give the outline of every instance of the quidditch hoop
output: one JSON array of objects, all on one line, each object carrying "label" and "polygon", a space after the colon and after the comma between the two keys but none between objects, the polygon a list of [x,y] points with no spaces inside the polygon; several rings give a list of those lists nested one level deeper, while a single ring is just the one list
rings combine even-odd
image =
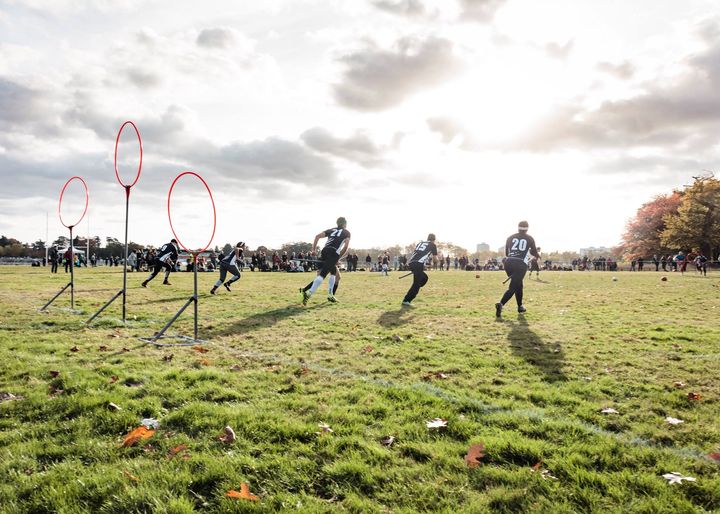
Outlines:
[{"label": "quidditch hoop", "polygon": [[[59,218],[61,222],[66,228],[70,228],[78,225],[82,220],[87,212],[89,200],[89,193],[87,185],[83,179],[78,176],[73,176],[66,182],[61,191],[58,206],[58,212]],[[61,211],[61,207],[65,191],[69,184],[75,179],[80,180],[85,190],[85,204],[84,209],[79,219],[75,223],[71,224],[67,224],[63,219]]]},{"label": "quidditch hoop", "polygon": [[[167,207],[169,220],[172,232],[179,245],[186,251],[191,254],[200,253],[204,252],[209,247],[213,240],[216,228],[216,210],[212,193],[207,183],[201,176],[194,172],[190,171],[185,171],[177,176],[172,183],[168,193]],[[194,250],[190,250],[184,245],[174,229],[172,221],[170,205],[171,201],[171,196],[174,188],[179,179],[185,175],[193,175],[201,181],[207,190],[212,204],[213,212],[213,226],[212,233],[208,242],[202,249]]]},{"label": "quidditch hoop", "polygon": [[[114,158],[114,166],[117,180],[123,187],[130,188],[136,184],[141,174],[143,154],[142,140],[138,129],[132,121],[126,121],[120,128],[117,135],[116,140]],[[139,145],[140,157],[137,173],[134,181],[130,184],[123,183],[119,175],[117,162],[119,141],[123,130],[127,124],[132,126],[137,136]]]}]

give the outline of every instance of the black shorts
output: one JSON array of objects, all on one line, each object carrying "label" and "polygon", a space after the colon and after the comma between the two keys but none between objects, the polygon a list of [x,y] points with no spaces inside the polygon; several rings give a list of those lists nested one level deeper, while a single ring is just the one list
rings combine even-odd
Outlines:
[{"label": "black shorts", "polygon": [[340,257],[335,249],[327,247],[322,250],[320,257],[322,262],[320,272],[321,277],[325,277],[329,274],[335,275],[336,271],[336,267]]}]

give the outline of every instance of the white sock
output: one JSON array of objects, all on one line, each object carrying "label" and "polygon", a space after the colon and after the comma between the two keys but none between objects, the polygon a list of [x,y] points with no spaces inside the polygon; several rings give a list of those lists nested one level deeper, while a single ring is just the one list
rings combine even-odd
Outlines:
[{"label": "white sock", "polygon": [[223,283],[222,280],[217,280],[216,284],[215,282],[214,288],[218,288]]},{"label": "white sock", "polygon": [[330,275],[328,285],[328,295],[331,296],[333,295],[334,286],[335,284],[336,278],[334,275]]},{"label": "white sock", "polygon": [[323,280],[322,276],[318,275],[314,280],[310,289],[308,292],[309,294],[313,294],[318,288],[321,284]]}]

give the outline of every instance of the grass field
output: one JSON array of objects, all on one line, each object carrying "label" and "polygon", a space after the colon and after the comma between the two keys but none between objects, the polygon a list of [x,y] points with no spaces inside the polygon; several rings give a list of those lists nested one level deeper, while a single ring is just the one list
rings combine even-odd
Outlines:
[{"label": "grass field", "polygon": [[[62,296],[46,314],[36,311],[66,282],[66,274],[51,276],[47,269],[0,267],[0,391],[17,397],[0,396],[0,512],[236,512],[240,511],[367,512],[720,512],[720,464],[708,455],[720,451],[720,275],[667,274],[668,282],[660,282],[661,273],[543,273],[540,281],[525,279],[527,315],[520,317],[510,307],[503,321],[495,321],[493,305],[504,291],[500,272],[432,272],[413,309],[399,308],[409,280],[364,273],[344,275],[336,305],[325,301],[325,288],[303,309],[297,292],[313,275],[245,273],[231,293],[207,294],[215,274],[200,274],[200,337],[208,339],[204,354],[191,347],[156,348],[136,339],[158,331],[191,293],[192,274],[174,274],[168,288],[157,278],[147,290],[139,287],[141,276],[129,273],[128,327],[119,324],[119,303],[89,328],[83,322],[121,287],[122,274],[115,269],[82,269],[76,274],[77,306],[85,315],[68,312],[69,296]],[[144,418],[158,418],[160,425],[153,437],[128,448],[122,440]],[[474,443],[485,447],[479,466],[470,468],[464,457]],[[168,332],[192,335],[192,319],[189,311]],[[244,482],[259,502],[226,497]],[[697,479],[672,485],[661,475],[674,471]],[[235,429],[236,441],[227,444],[217,440],[226,425]],[[435,418],[447,419],[447,429],[430,430],[425,423]],[[683,424],[671,425],[665,417],[682,418]],[[396,438],[389,447],[381,441],[388,435]]]}]

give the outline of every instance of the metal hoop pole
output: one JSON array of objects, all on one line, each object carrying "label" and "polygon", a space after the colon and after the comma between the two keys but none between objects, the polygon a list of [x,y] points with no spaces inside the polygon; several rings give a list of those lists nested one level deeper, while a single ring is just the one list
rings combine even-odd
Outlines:
[{"label": "metal hoop pole", "polygon": [[71,278],[70,282],[71,304],[71,309],[75,310],[74,309],[74,256],[73,233],[73,226],[69,226],[70,236],[70,268]]},{"label": "metal hoop pole", "polygon": [[124,324],[126,321],[126,299],[127,277],[128,251],[128,231],[129,209],[129,199],[131,187],[129,186],[125,186],[126,194],[126,208],[125,231],[125,252],[124,261],[123,284],[122,294],[123,298],[122,303],[122,320]]}]

